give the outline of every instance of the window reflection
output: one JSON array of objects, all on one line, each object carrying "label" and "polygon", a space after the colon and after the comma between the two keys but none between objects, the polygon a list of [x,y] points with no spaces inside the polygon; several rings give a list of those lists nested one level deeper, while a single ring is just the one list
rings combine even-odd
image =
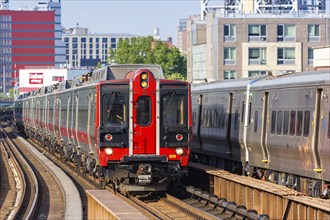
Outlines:
[{"label": "window reflection", "polygon": [[137,103],[138,108],[137,111],[137,121],[140,126],[145,126],[150,124],[151,120],[151,110],[150,112],[151,106],[151,101],[149,97],[145,96],[142,96],[138,98]]},{"label": "window reflection", "polygon": [[170,94],[162,96],[163,117],[163,121],[164,125],[182,125],[184,122],[184,95],[178,95],[174,93],[170,93]]},{"label": "window reflection", "polygon": [[126,120],[126,98],[127,97],[116,94],[111,94],[113,95],[107,95],[103,96],[103,122],[107,125],[120,125],[125,124]]}]

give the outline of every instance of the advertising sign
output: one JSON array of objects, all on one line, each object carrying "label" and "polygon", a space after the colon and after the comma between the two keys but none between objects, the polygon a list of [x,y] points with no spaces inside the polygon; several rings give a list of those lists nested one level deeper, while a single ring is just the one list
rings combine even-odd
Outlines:
[{"label": "advertising sign", "polygon": [[43,73],[31,73],[30,71],[29,76],[29,84],[43,84]]}]

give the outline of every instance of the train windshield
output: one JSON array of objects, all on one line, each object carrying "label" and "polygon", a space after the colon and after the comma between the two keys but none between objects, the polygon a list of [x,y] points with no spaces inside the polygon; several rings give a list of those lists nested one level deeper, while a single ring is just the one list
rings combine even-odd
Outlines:
[{"label": "train windshield", "polygon": [[150,112],[151,106],[151,102],[150,97],[144,96],[142,96],[138,98],[137,103],[138,107],[137,112],[137,121],[140,126],[146,126],[150,124],[151,122],[151,110]]},{"label": "train windshield", "polygon": [[162,105],[164,109],[163,110],[163,124],[166,125],[183,125],[184,123],[184,111],[185,113],[184,106],[184,100],[185,96],[181,94],[176,94],[173,92],[166,95],[162,96]]},{"label": "train windshield", "polygon": [[115,94],[104,95],[103,98],[103,122],[105,126],[118,125],[122,125],[126,123],[126,113],[127,109],[126,104],[126,98],[125,96],[114,93]]}]

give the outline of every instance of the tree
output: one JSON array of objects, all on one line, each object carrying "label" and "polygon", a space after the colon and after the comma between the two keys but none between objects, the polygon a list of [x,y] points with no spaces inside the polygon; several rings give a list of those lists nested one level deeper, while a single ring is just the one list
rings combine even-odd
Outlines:
[{"label": "tree", "polygon": [[96,68],[98,69],[102,67],[102,64],[99,62],[98,61]]},{"label": "tree", "polygon": [[171,48],[168,48],[167,44],[163,43],[160,41],[154,41],[152,36],[145,37],[141,37],[129,39],[124,39],[119,41],[117,45],[117,50],[109,49],[109,57],[108,63],[127,64],[157,64],[162,66],[164,73],[166,78],[170,79],[174,78],[179,79],[185,79],[187,70],[186,67],[186,58],[180,54],[179,50],[175,47]]}]

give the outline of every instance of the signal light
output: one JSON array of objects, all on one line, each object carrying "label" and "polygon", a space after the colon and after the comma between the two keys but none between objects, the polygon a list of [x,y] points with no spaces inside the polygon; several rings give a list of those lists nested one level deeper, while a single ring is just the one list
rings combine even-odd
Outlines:
[{"label": "signal light", "polygon": [[142,88],[146,88],[148,85],[148,74],[145,72],[143,72],[140,76],[140,82],[141,80],[140,84]]},{"label": "signal light", "polygon": [[177,142],[178,141],[182,141],[183,139],[183,135],[181,134],[177,134],[176,137]]},{"label": "signal light", "polygon": [[141,79],[146,80],[148,78],[148,74],[144,72],[144,73],[141,74]]},{"label": "signal light", "polygon": [[113,137],[112,136],[111,134],[107,134],[106,133],[105,138],[107,141],[111,141]]},{"label": "signal light", "polygon": [[141,81],[141,86],[142,88],[146,88],[148,85],[148,83],[144,81],[142,83]]}]

